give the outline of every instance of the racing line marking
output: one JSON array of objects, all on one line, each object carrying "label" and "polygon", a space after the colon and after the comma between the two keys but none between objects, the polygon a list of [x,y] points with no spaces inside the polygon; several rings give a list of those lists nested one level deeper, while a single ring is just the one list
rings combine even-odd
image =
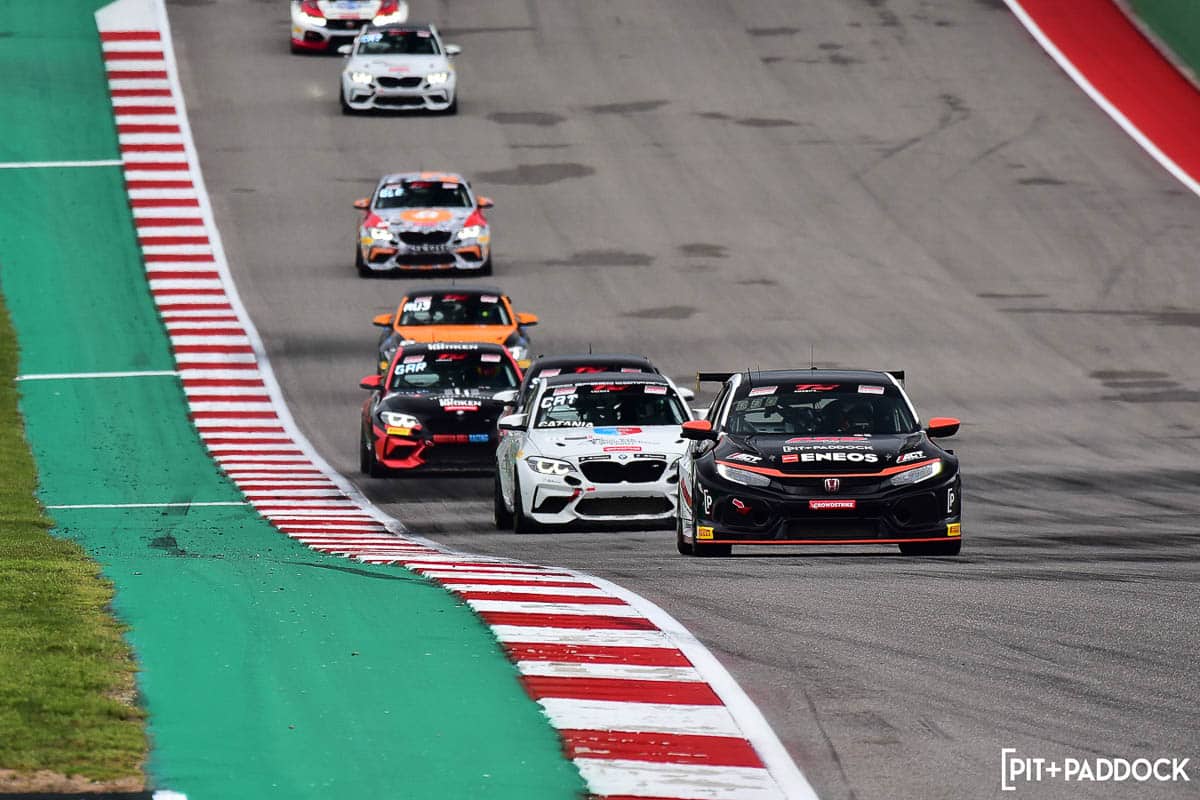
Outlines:
[{"label": "racing line marking", "polygon": [[260,340],[239,298],[221,244],[188,123],[162,0],[119,0],[97,13],[132,210],[152,296],[165,322],[194,424],[212,456],[258,512],[282,533],[314,550],[367,563],[404,567],[456,594],[484,620],[515,663],[526,689],[562,737],[565,756],[574,763],[596,798],[738,798],[742,800],[813,800],[817,797],[757,708],[715,658],[681,624],[644,598],[606,581],[574,571],[452,551],[412,533],[373,505],[315,451],[293,421]]},{"label": "racing line marking", "polygon": [[0,169],[41,169],[64,168],[87,168],[100,167],[123,166],[123,160],[93,160],[91,161],[56,161],[34,162],[0,162]]},{"label": "racing line marking", "polygon": [[58,373],[31,374],[16,376],[15,381],[63,380],[90,379],[130,378],[141,377],[174,377],[179,375],[178,371],[164,370],[156,370],[154,371],[126,371],[104,372]]}]

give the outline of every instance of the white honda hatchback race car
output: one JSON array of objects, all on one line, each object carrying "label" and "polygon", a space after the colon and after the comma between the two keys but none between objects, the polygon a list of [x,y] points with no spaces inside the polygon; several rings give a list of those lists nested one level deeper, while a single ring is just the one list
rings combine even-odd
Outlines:
[{"label": "white honda hatchback race car", "polygon": [[424,110],[454,114],[458,110],[456,73],[450,59],[462,51],[457,45],[443,44],[435,25],[389,25],[366,27],[353,43],[339,48],[348,58],[341,76],[340,99],[342,111],[347,114],[375,110]]},{"label": "white honda hatchback race car", "polygon": [[408,4],[403,0],[291,0],[291,49],[293,53],[306,52],[331,52],[353,40],[364,26],[371,24],[382,25],[405,22],[408,16]]},{"label": "white honda hatchback race car", "polygon": [[525,533],[550,525],[559,526],[574,522],[669,522],[675,519],[679,459],[687,449],[679,426],[690,419],[690,412],[669,379],[653,373],[599,373],[555,376],[541,381],[526,412],[502,417],[498,423],[502,436],[497,452],[494,506],[495,526]]}]

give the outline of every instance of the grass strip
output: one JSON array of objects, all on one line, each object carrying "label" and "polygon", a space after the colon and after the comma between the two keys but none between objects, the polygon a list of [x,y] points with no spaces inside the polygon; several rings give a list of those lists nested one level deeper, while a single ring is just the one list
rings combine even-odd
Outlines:
[{"label": "grass strip", "polygon": [[37,476],[17,405],[18,395],[14,381],[18,361],[17,342],[6,307],[0,301],[0,768],[11,772],[3,779],[3,789],[21,789],[22,775],[42,784],[46,771],[101,782],[141,780],[141,767],[147,748],[142,711],[136,706],[135,665],[121,626],[109,612],[114,589],[77,544],[50,536],[51,522],[35,498]]}]

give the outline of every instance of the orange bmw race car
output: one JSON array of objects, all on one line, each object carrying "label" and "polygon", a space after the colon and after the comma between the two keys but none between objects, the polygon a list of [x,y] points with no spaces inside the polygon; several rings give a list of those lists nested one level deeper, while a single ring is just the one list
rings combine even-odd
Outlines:
[{"label": "orange bmw race car", "polygon": [[491,343],[506,346],[522,370],[530,365],[529,340],[525,328],[537,324],[539,318],[533,314],[515,312],[509,297],[496,287],[442,287],[413,291],[404,297],[395,311],[375,316],[374,325],[387,329],[380,336],[377,361],[381,372],[386,370],[392,357],[400,346],[415,343],[446,342],[478,342]]}]

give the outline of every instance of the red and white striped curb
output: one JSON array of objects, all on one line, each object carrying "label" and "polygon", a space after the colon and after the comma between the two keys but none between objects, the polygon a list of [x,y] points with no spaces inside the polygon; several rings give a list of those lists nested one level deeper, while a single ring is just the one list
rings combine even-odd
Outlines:
[{"label": "red and white striped curb", "polygon": [[403,565],[462,597],[489,626],[515,662],[529,695],[543,708],[594,796],[611,800],[686,798],[690,800],[769,800],[816,796],[754,705],[708,651],[674,619],[643,598],[606,581],[572,571],[454,552],[409,533],[376,508],[319,457],[291,420],[257,334],[238,299],[213,220],[183,106],[162,0],[120,0],[97,13],[129,197],[152,295],[167,328],[194,423],[210,452],[258,512],[281,532],[315,550],[368,563]]}]

